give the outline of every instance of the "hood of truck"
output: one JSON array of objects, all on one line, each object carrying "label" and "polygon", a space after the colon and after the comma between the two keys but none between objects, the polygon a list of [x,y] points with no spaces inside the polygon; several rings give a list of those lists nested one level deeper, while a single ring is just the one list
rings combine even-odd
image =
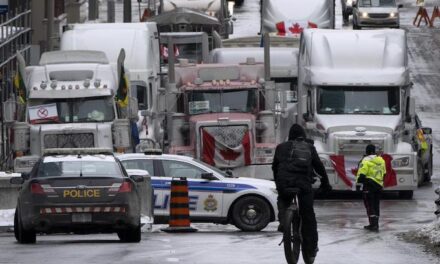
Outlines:
[{"label": "hood of truck", "polygon": [[366,131],[372,130],[379,131],[394,131],[401,121],[401,115],[316,115],[317,123],[321,125],[326,131],[331,132],[336,130],[341,131],[341,130],[352,131],[357,127],[362,127],[366,128]]},{"label": "hood of truck", "polygon": [[185,0],[164,0],[163,3],[163,8],[162,12],[168,12],[178,8],[186,8],[199,11],[200,12],[220,12],[221,10],[221,5],[222,1],[218,0],[193,0],[189,1]]},{"label": "hood of truck", "polygon": [[395,7],[359,7],[358,9],[360,13],[365,12],[371,14],[388,14],[393,13],[398,14],[398,9]]}]

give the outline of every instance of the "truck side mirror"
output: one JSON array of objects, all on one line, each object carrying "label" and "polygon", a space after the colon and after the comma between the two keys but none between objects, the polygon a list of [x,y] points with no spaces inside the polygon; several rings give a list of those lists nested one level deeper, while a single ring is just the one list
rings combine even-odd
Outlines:
[{"label": "truck side mirror", "polygon": [[158,110],[159,113],[164,112],[166,109],[166,89],[164,88],[158,88],[158,96],[157,100]]},{"label": "truck side mirror", "polygon": [[412,122],[412,119],[415,115],[415,100],[414,98],[410,98],[409,102],[409,106],[407,106],[407,111],[405,121],[409,123]]},{"label": "truck side mirror", "polygon": [[432,128],[428,127],[423,127],[421,128],[423,132],[423,134],[427,135],[431,135],[432,133]]}]

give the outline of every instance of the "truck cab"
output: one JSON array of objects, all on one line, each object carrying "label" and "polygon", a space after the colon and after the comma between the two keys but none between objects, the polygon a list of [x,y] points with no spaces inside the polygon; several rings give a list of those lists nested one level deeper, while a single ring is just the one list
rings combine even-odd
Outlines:
[{"label": "truck cab", "polygon": [[416,131],[414,98],[411,97],[411,84],[408,65],[406,39],[404,30],[354,31],[336,31],[312,29],[304,31],[300,44],[298,89],[299,93],[298,123],[303,124],[309,136],[314,139],[316,148],[329,174],[330,182],[336,190],[355,190],[355,176],[358,163],[364,154],[366,145],[373,144],[385,160],[387,165],[387,173],[384,184],[385,190],[399,191],[403,197],[412,197],[413,190],[425,180],[424,162],[414,141]]},{"label": "truck cab", "polygon": [[[15,172],[28,172],[41,156],[48,152],[58,149],[100,149],[112,152],[131,152],[132,142],[131,138],[129,117],[133,115],[128,108],[123,109],[115,102],[115,96],[118,86],[118,79],[115,69],[109,63],[107,58],[103,52],[95,51],[55,51],[43,53],[38,66],[28,67],[26,80],[27,94],[27,101],[23,112],[13,126],[14,132],[13,144],[15,153],[14,168]],[[136,106],[133,111],[137,112]]]}]

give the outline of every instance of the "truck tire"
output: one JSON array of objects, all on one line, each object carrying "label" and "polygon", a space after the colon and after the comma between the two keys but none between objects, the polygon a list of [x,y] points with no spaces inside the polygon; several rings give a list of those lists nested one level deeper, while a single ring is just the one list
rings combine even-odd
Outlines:
[{"label": "truck tire", "polygon": [[14,217],[14,234],[16,238],[17,241],[21,244],[32,244],[36,243],[36,233],[34,229],[28,230],[24,229],[18,207],[17,208]]},{"label": "truck tire", "polygon": [[430,182],[431,181],[431,177],[433,172],[433,157],[432,146],[430,150],[430,155],[429,160],[426,166],[426,168],[424,174],[424,179],[426,182]]},{"label": "truck tire", "polygon": [[234,3],[235,1],[235,6],[241,7],[243,5],[244,1],[245,0],[235,0]]},{"label": "truck tire", "polygon": [[403,199],[407,199],[411,200],[413,197],[413,191],[411,190],[407,191],[399,191],[399,198]]},{"label": "truck tire", "polygon": [[266,201],[259,197],[253,196],[248,196],[241,198],[234,203],[232,210],[232,216],[233,224],[238,228],[243,231],[248,232],[259,231],[265,228],[269,224],[270,220],[270,212],[271,214],[270,205]]}]

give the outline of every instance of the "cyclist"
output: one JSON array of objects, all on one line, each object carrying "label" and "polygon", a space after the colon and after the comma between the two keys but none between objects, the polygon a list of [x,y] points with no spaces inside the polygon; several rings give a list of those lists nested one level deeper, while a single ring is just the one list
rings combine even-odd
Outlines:
[{"label": "cyclist", "polygon": [[381,193],[383,186],[383,182],[384,176],[386,172],[386,168],[384,159],[376,154],[376,149],[374,145],[370,144],[366,146],[366,156],[361,160],[357,174],[356,181],[358,184],[362,184],[362,188],[363,198],[369,220],[369,225],[363,227],[366,229],[372,231],[378,231],[379,229],[378,223],[379,219],[380,211],[380,199]]},{"label": "cyclist", "polygon": [[275,152],[272,168],[278,193],[278,198],[277,203],[279,212],[278,216],[280,223],[277,231],[283,232],[283,221],[286,209],[292,202],[293,196],[284,192],[286,188],[299,188],[301,192],[298,197],[299,203],[300,213],[302,221],[302,228],[301,232],[303,240],[302,241],[303,252],[305,251],[311,259],[306,263],[313,263],[315,257],[318,250],[318,239],[317,224],[313,206],[313,193],[312,184],[314,181],[312,174],[312,170],[322,177],[319,191],[323,193],[329,192],[332,188],[330,184],[324,167],[311,140],[307,139],[303,127],[295,123],[290,129],[288,141],[278,145]]}]

